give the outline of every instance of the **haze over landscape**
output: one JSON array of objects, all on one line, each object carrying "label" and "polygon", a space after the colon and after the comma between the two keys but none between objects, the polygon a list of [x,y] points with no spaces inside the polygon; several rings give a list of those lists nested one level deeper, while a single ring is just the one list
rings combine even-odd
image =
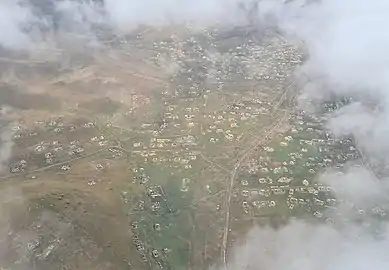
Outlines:
[{"label": "haze over landscape", "polygon": [[384,250],[389,249],[388,198],[389,56],[385,49],[389,47],[389,3],[382,0],[291,0],[207,0],[84,1],[60,0],[5,0],[0,3],[0,107],[0,163],[1,193],[0,268],[9,269],[251,269],[257,270],[332,269],[389,269],[389,261]]}]

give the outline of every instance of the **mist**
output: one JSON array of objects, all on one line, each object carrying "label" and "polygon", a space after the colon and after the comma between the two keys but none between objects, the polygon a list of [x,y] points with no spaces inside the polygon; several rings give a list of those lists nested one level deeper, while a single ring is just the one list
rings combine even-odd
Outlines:
[{"label": "mist", "polygon": [[[297,38],[303,41],[309,55],[308,59],[296,72],[297,77],[303,74],[310,78],[310,84],[301,85],[300,108],[316,108],[312,104],[322,101],[333,95],[352,97],[355,101],[333,113],[327,125],[328,129],[337,136],[353,136],[358,146],[372,165],[380,170],[378,174],[369,167],[357,168],[352,166],[340,175],[334,170],[318,177],[321,182],[334,187],[336,198],[341,202],[337,210],[326,213],[337,224],[317,224],[296,219],[277,231],[269,227],[252,229],[245,238],[233,248],[227,268],[233,270],[244,269],[283,270],[304,269],[341,270],[389,269],[389,260],[385,253],[389,246],[389,228],[387,222],[377,217],[359,216],[351,209],[355,207],[365,211],[379,208],[380,218],[388,207],[389,182],[385,166],[389,159],[389,55],[386,51],[389,46],[389,2],[382,0],[352,0],[294,1],[289,2],[264,0],[259,3],[258,19],[260,23],[270,19],[278,26],[285,38]],[[238,25],[247,22],[244,14],[237,8],[238,0],[205,0],[193,1],[185,0],[145,1],[106,0],[103,6],[100,2],[79,2],[71,1],[51,2],[50,10],[59,16],[46,15],[45,10],[32,6],[31,2],[6,0],[0,3],[0,45],[8,50],[27,51],[54,46],[70,35],[73,42],[75,35],[82,38],[82,45],[98,40],[94,26],[106,26],[119,35],[125,35],[141,26],[165,27],[174,24],[184,24],[189,27],[200,28],[222,25]],[[8,130],[1,133],[0,165],[9,157],[12,144],[12,132]],[[366,104],[373,99],[374,105]]]},{"label": "mist", "polygon": [[183,0],[185,1],[173,0],[162,1],[148,0],[140,2],[136,1],[108,0],[106,3],[106,10],[111,23],[123,31],[128,31],[141,24],[149,25],[159,27],[171,24],[186,24],[192,27],[209,27],[210,25],[219,24],[235,23],[239,20],[236,4],[240,1],[232,0],[223,1],[217,0],[206,1],[208,0],[193,1]]},{"label": "mist", "polygon": [[20,6],[14,1],[2,1],[0,4],[1,15],[0,16],[0,26],[3,30],[0,36],[0,44],[7,48],[20,49],[28,47],[30,42],[29,36],[22,32],[20,28],[23,23],[24,22],[31,19],[32,15],[29,10],[24,8]]},{"label": "mist", "polygon": [[368,237],[363,230],[357,227],[348,227],[349,232],[343,232],[335,229],[329,226],[308,224],[301,221],[293,221],[288,226],[284,227],[277,231],[270,228],[255,228],[247,235],[248,241],[236,250],[227,269],[280,269],[284,270],[311,269],[325,270],[334,269],[336,270],[353,269],[361,270],[366,269],[387,269],[389,262],[386,253],[389,243],[387,238],[388,234],[388,228],[385,228],[384,234],[381,239],[376,239]]},{"label": "mist", "polygon": [[195,2],[187,0],[170,0],[158,1],[154,0],[136,1],[115,0],[97,1],[88,0],[80,1],[65,0],[61,1],[6,0],[0,3],[0,27],[6,30],[0,34],[0,45],[11,50],[27,50],[31,51],[37,48],[47,48],[52,47],[57,43],[62,42],[70,35],[73,42],[77,39],[83,40],[83,46],[87,45],[96,39],[99,34],[95,31],[97,27],[103,27],[110,30],[116,35],[125,35],[141,26],[150,26],[156,28],[161,28],[173,25],[184,25],[192,29],[199,29],[219,25],[238,25],[246,22],[243,9],[237,8],[238,3],[250,2],[246,0],[200,0]]}]

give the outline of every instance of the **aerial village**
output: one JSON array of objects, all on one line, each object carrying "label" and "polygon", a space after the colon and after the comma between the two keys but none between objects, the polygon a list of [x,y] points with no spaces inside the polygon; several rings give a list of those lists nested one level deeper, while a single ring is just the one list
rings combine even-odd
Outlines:
[{"label": "aerial village", "polygon": [[[50,81],[50,100],[63,103],[55,108],[18,106],[16,98],[10,98],[13,109],[2,118],[7,119],[13,143],[12,156],[6,170],[0,177],[5,183],[16,181],[29,184],[24,188],[31,194],[32,207],[44,208],[76,218],[78,226],[105,252],[111,248],[108,258],[123,261],[127,268],[103,268],[105,269],[205,269],[214,263],[216,258],[225,258],[236,239],[247,231],[252,224],[279,226],[293,216],[332,222],[324,213],[338,204],[330,188],[315,181],[318,174],[331,167],[341,168],[351,162],[355,166],[363,166],[359,150],[355,147],[351,138],[336,138],[325,129],[326,115],[331,109],[326,105],[324,113],[316,114],[297,109],[295,103],[301,83],[293,77],[294,68],[303,63],[304,54],[300,45],[289,42],[272,32],[256,33],[249,29],[221,30],[213,29],[194,34],[183,34],[140,32],[132,42],[117,41],[119,49],[109,51],[106,56],[97,55],[91,63],[70,65],[66,72],[51,74],[27,75],[30,85],[27,93],[19,93],[23,99],[41,95],[42,79]],[[103,223],[101,231],[94,231],[98,221],[87,215],[98,203],[90,203],[87,195],[74,195],[74,190],[115,201],[114,210],[106,214],[110,221],[123,216],[125,227],[116,227],[115,223]],[[43,260],[58,252],[69,252],[71,245],[65,247],[54,232],[49,239],[37,237],[28,243],[29,251],[28,256]],[[10,73],[8,86],[19,86],[19,82]],[[19,63],[7,63],[17,72],[23,65]],[[67,91],[78,91],[76,100]],[[119,244],[116,248],[108,239]]]}]

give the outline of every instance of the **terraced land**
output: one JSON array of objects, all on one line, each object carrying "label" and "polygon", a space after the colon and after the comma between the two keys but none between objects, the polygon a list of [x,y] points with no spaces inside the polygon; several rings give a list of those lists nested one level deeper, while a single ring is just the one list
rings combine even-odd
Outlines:
[{"label": "terraced land", "polygon": [[293,76],[294,69],[303,61],[300,45],[285,40],[272,32],[258,33],[248,29],[209,30],[200,32],[161,30],[151,30],[138,33],[137,38],[117,42],[100,50],[78,53],[65,51],[48,54],[45,59],[20,56],[0,59],[3,72],[1,83],[1,146],[1,215],[5,217],[1,237],[4,248],[0,253],[3,269],[178,269],[205,269],[215,264],[226,264],[231,247],[253,224],[279,226],[293,217],[327,220],[323,212],[337,204],[331,196],[331,188],[316,183],[315,176],[327,167],[338,166],[350,159],[359,159],[351,140],[336,141],[322,128],[326,116],[310,115],[294,108],[299,85]]}]

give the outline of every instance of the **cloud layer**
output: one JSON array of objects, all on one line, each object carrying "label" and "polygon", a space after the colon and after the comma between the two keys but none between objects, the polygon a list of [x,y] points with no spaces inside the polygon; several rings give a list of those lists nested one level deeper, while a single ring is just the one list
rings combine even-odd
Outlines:
[{"label": "cloud layer", "polygon": [[[259,5],[258,13],[259,23],[275,22],[286,35],[303,40],[310,57],[297,73],[309,75],[311,83],[303,87],[301,100],[322,100],[334,94],[351,96],[357,101],[335,113],[327,125],[336,135],[352,135],[373,163],[382,166],[389,162],[389,55],[386,50],[389,46],[389,2],[382,0],[348,0],[298,1],[290,1],[287,5],[281,1],[262,0]],[[22,1],[2,0],[0,4],[0,44],[7,49],[24,50],[47,45],[51,40],[71,34],[90,35],[90,40],[94,39],[94,25],[112,28],[115,33],[127,33],[141,25],[163,26],[173,23],[182,23],[195,27],[205,27],[217,24],[235,24],[245,22],[245,14],[237,6],[238,0],[201,0],[197,1],[181,0],[146,0],[142,1],[128,0],[106,0],[104,6],[96,2],[77,2],[68,0],[52,2],[48,14],[46,2],[42,0],[43,6],[32,5],[33,1]],[[384,252],[389,248],[387,223],[379,221],[381,230],[378,238],[369,230],[354,223],[351,212],[347,206],[339,208],[343,217],[343,230],[326,225],[315,225],[296,220],[277,232],[272,229],[253,229],[247,236],[246,243],[236,248],[229,265],[230,269],[292,270],[297,269],[341,270],[389,269],[389,262]],[[373,206],[377,201],[386,205],[389,184],[384,175],[378,177],[364,168],[356,170],[351,168],[345,175],[328,174],[322,177],[323,181],[336,187],[337,197],[361,208]],[[4,132],[0,139],[7,141],[9,134]],[[366,103],[373,100],[373,105]],[[367,223],[374,222],[368,219]]]}]

